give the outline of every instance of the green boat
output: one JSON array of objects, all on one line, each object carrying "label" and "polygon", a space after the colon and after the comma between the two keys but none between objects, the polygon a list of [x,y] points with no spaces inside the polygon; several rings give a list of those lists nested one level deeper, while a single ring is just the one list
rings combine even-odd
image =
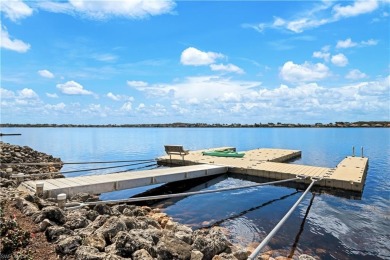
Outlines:
[{"label": "green boat", "polygon": [[204,155],[210,156],[225,157],[230,157],[241,158],[246,154],[243,152],[236,152],[232,150],[225,150],[221,151],[216,150],[212,151],[206,151],[201,153]]}]

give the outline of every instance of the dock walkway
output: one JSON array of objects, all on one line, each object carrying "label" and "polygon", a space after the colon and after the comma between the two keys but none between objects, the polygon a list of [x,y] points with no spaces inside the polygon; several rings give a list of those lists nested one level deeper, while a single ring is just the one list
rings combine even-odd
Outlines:
[{"label": "dock walkway", "polygon": [[133,172],[127,172],[112,174],[96,175],[67,178],[62,178],[33,181],[24,181],[19,187],[19,189],[23,189],[35,193],[37,183],[43,183],[43,197],[55,197],[59,194],[64,193],[69,197],[77,193],[82,192],[93,194],[98,194],[127,189],[154,184],[164,183],[213,175],[222,174],[227,172],[227,167],[214,165],[202,164],[203,165],[198,165],[150,170]]}]

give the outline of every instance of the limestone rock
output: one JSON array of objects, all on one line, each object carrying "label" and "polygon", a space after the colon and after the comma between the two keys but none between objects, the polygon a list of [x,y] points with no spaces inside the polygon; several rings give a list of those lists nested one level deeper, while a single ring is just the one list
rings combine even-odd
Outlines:
[{"label": "limestone rock", "polygon": [[40,211],[40,216],[38,216],[35,220],[36,223],[43,221],[44,219],[48,219],[58,224],[63,224],[67,221],[66,220],[65,214],[63,210],[56,206],[50,206],[42,209],[41,213]]},{"label": "limestone rock", "polygon": [[72,236],[65,238],[65,239],[58,242],[55,249],[57,253],[65,255],[72,255],[76,252],[77,248],[81,245],[81,240],[83,239],[79,236]]},{"label": "limestone rock", "polygon": [[90,236],[85,237],[83,241],[83,245],[90,246],[88,247],[93,247],[99,250],[100,251],[104,251],[104,250],[106,246],[106,242],[104,237],[103,234],[97,232]]},{"label": "limestone rock", "polygon": [[94,208],[94,210],[100,214],[101,215],[111,215],[112,213],[112,211],[110,207],[104,204],[97,204]]},{"label": "limestone rock", "polygon": [[58,226],[51,226],[47,228],[45,232],[46,237],[49,242],[55,241],[62,235],[68,235],[72,234],[72,231],[64,227]]},{"label": "limestone rock", "polygon": [[48,227],[53,226],[56,224],[48,219],[44,219],[43,221],[39,223],[39,230],[42,232],[44,232]]},{"label": "limestone rock", "polygon": [[194,249],[191,252],[191,256],[190,260],[202,260],[204,255],[203,254],[203,253],[198,250]]},{"label": "limestone rock", "polygon": [[144,249],[150,253],[154,243],[152,238],[141,232],[144,230],[130,230],[132,231],[126,232],[122,231],[118,233],[115,239],[115,243],[116,249],[121,256],[124,257],[131,257],[134,252],[141,249]]},{"label": "limestone rock", "polygon": [[125,231],[127,229],[126,225],[122,220],[115,216],[112,216],[99,228],[96,231],[96,233],[101,233],[104,237],[106,240],[110,240],[111,241],[113,237],[115,237],[117,233],[121,231]]},{"label": "limestone rock", "polygon": [[75,258],[79,260],[105,260],[107,255],[105,253],[99,252],[96,248],[87,246],[81,246],[79,247],[78,247],[75,253]]},{"label": "limestone rock", "polygon": [[135,251],[132,256],[132,259],[135,260],[153,260],[153,258],[145,249],[142,249]]},{"label": "limestone rock", "polygon": [[210,230],[199,230],[194,233],[193,245],[192,245],[194,249],[201,251],[204,255],[204,259],[210,259],[214,256],[223,252],[231,245],[228,241],[225,235],[217,228],[213,228]]},{"label": "limestone rock", "polygon": [[192,249],[190,245],[174,237],[163,236],[160,240],[157,245],[157,254],[159,259],[171,259],[190,260],[191,256],[191,251]]}]

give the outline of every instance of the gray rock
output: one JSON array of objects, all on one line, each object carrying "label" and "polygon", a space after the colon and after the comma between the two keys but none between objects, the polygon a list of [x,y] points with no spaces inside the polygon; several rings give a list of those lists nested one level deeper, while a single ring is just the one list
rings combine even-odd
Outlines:
[{"label": "gray rock", "polygon": [[90,225],[85,228],[83,228],[75,230],[75,233],[83,238],[90,236],[96,231],[96,227],[95,229],[92,225]]},{"label": "gray rock", "polygon": [[94,221],[99,215],[99,213],[94,210],[89,210],[91,211],[88,211],[86,216],[89,220]]},{"label": "gray rock", "polygon": [[96,229],[102,226],[107,220],[110,216],[108,215],[100,215],[95,218],[95,220],[88,226],[94,227]]},{"label": "gray rock", "polygon": [[148,224],[144,221],[135,217],[124,216],[120,216],[119,219],[124,222],[128,230],[135,229],[146,229],[148,228]]},{"label": "gray rock", "polygon": [[[28,216],[32,216],[34,213],[38,213],[39,211],[38,207],[34,204],[22,198],[16,198],[15,204],[18,209],[24,214]],[[43,217],[42,221],[44,219]]]},{"label": "gray rock", "polygon": [[100,252],[96,248],[87,246],[79,246],[76,251],[75,254],[75,258],[79,260],[102,260],[106,259],[107,255],[107,254]]},{"label": "gray rock", "polygon": [[198,230],[194,232],[193,244],[192,245],[194,249],[201,251],[204,255],[204,259],[211,259],[212,257],[221,253],[228,249],[231,244],[220,230],[216,228],[212,228],[211,230]]},{"label": "gray rock", "polygon": [[212,260],[237,260],[237,258],[232,254],[223,253],[218,255],[217,255],[212,258]]},{"label": "gray rock", "polygon": [[105,258],[103,259],[106,260],[116,260],[129,259],[127,258],[123,258],[115,254],[107,254]]},{"label": "gray rock", "polygon": [[62,235],[68,235],[72,234],[72,231],[64,227],[56,226],[51,226],[47,228],[45,232],[46,237],[49,242],[55,241]]},{"label": "gray rock", "polygon": [[68,221],[66,222],[64,226],[69,228],[73,230],[86,227],[92,222],[89,220],[84,216],[80,214],[74,214],[67,217]]},{"label": "gray rock", "polygon": [[145,249],[142,249],[135,251],[132,256],[132,259],[135,260],[153,260],[153,258]]},{"label": "gray rock", "polygon": [[134,252],[141,249],[144,249],[150,253],[152,253],[153,241],[153,239],[149,236],[143,233],[142,234],[143,230],[132,230],[128,232],[126,232],[122,231],[118,233],[115,239],[115,247],[119,255],[123,257],[131,257]]},{"label": "gray rock", "polygon": [[101,215],[111,215],[112,213],[112,211],[110,207],[104,204],[97,204],[94,208],[94,210],[100,214]]},{"label": "gray rock", "polygon": [[88,247],[93,247],[99,250],[100,251],[104,251],[104,250],[106,246],[106,242],[104,237],[102,233],[97,232],[93,234],[93,235],[85,237],[83,241],[83,245],[90,246]]},{"label": "gray rock", "polygon": [[96,233],[100,232],[99,233],[103,234],[104,238],[107,240],[111,241],[113,237],[115,237],[117,233],[121,231],[125,231],[127,229],[126,225],[122,220],[115,216],[112,216],[99,228],[96,231]]},{"label": "gray rock", "polygon": [[157,245],[157,258],[162,260],[165,259],[171,259],[190,260],[191,256],[191,251],[192,249],[190,245],[174,237],[163,236],[160,240]]},{"label": "gray rock", "polygon": [[65,214],[63,210],[56,206],[51,206],[43,208],[40,214],[35,220],[36,223],[43,221],[44,219],[48,219],[58,224],[63,224],[67,221],[66,220]]},{"label": "gray rock", "polygon": [[81,244],[81,242],[82,238],[79,236],[72,236],[65,238],[65,239],[58,242],[55,249],[58,254],[67,255],[74,255],[77,249]]},{"label": "gray rock", "polygon": [[44,232],[48,227],[56,225],[56,224],[48,219],[44,219],[43,221],[39,223],[39,230],[42,232]]}]

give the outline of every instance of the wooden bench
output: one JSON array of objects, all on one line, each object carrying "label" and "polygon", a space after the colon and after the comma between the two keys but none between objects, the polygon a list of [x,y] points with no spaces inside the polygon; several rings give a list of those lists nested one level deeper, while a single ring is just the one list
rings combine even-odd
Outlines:
[{"label": "wooden bench", "polygon": [[184,164],[184,156],[188,154],[189,154],[189,150],[184,150],[183,146],[179,145],[165,145],[165,149],[166,153],[170,156],[170,163],[172,164],[171,156],[174,155],[179,155],[181,156],[183,161],[183,166]]}]

